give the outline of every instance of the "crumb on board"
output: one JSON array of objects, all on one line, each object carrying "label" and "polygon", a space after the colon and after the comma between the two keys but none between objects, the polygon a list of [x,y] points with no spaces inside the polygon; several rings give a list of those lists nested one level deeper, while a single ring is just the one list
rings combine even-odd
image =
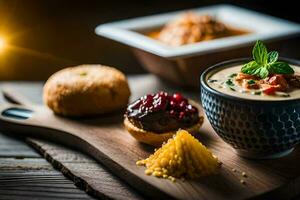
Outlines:
[{"label": "crumb on board", "polygon": [[245,185],[246,184],[245,180],[241,179],[240,182],[241,184]]},{"label": "crumb on board", "polygon": [[242,176],[244,177],[248,177],[247,176],[246,172],[242,172]]}]

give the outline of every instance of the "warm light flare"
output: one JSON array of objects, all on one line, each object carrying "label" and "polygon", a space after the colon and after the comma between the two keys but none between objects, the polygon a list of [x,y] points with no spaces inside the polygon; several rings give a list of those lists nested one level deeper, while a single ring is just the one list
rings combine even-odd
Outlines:
[{"label": "warm light flare", "polygon": [[0,37],[0,53],[3,52],[4,48],[5,50],[6,45],[6,41],[1,35]]}]

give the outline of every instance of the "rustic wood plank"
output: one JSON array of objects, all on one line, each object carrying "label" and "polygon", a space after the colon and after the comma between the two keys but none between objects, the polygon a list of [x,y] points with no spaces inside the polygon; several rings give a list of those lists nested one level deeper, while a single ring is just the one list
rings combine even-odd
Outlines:
[{"label": "rustic wood plank", "polygon": [[54,170],[52,166],[43,158],[26,158],[22,159],[8,158],[0,158],[0,199],[6,200],[23,199],[90,199],[94,199],[83,191],[78,189],[71,181],[67,179],[59,172]]},{"label": "rustic wood plank", "polygon": [[[77,189],[75,185],[73,184],[59,173],[51,171],[39,170],[34,170],[30,169],[27,173],[23,171],[19,173],[12,170],[9,172],[0,171],[0,199],[10,200],[13,199],[93,199],[83,191]],[[38,177],[37,174],[41,174]]]},{"label": "rustic wood plank", "polygon": [[76,185],[82,188],[91,195],[102,198],[123,199],[143,199],[142,196],[137,193],[129,186],[110,173],[99,163],[95,161],[88,156],[78,151],[65,148],[60,145],[45,141],[36,139],[28,138],[27,142],[32,146],[46,158],[55,168],[60,170],[64,175],[73,180]]},{"label": "rustic wood plank", "polygon": [[17,169],[30,170],[49,170],[53,169],[51,165],[45,160],[42,158],[26,158],[22,159],[6,158],[0,158],[0,170],[13,170]]},{"label": "rustic wood plank", "polygon": [[41,157],[38,153],[32,150],[33,149],[27,146],[29,145],[24,145],[24,140],[15,138],[16,137],[13,138],[10,136],[2,134],[0,134],[0,157],[6,157],[25,158],[36,158]]},{"label": "rustic wood plank", "polygon": [[[13,137],[0,133],[0,200],[32,200],[36,199],[40,200],[69,199],[87,199],[91,200],[93,198],[77,188],[72,181],[69,180],[61,174],[62,173],[57,171],[34,150],[24,143],[24,139]],[[0,94],[0,103],[3,104],[4,100]]]}]

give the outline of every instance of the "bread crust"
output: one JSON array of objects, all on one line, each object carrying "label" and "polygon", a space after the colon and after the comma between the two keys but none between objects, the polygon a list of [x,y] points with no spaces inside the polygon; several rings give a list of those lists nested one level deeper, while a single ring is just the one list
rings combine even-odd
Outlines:
[{"label": "bread crust", "polygon": [[66,68],[55,73],[48,79],[43,88],[43,99],[45,104],[57,114],[65,116],[81,116],[101,114],[115,111],[124,108],[128,103],[130,92],[129,86],[125,75],[117,69],[111,67],[100,65],[82,65],[78,66]]},{"label": "bread crust", "polygon": [[[163,142],[165,142],[175,134],[176,134],[177,130],[163,133],[157,133],[149,131],[144,130],[137,127],[132,124],[126,116],[124,120],[124,125],[126,129],[134,138],[140,142],[148,144],[154,146],[158,147],[162,145]],[[198,132],[202,124],[204,119],[203,116],[200,116],[199,121],[198,123],[190,127],[184,129],[193,134]]]}]

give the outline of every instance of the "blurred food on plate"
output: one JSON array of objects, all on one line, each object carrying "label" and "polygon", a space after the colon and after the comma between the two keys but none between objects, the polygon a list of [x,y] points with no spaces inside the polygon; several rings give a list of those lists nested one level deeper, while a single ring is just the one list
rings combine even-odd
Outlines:
[{"label": "blurred food on plate", "polygon": [[219,21],[214,17],[210,15],[199,15],[194,12],[190,11],[191,12],[186,12],[175,19],[164,25],[162,29],[158,31],[156,31],[149,33],[149,36],[171,46],[181,46],[187,44],[191,44],[202,41],[210,40],[218,38],[240,35],[246,34],[251,32],[246,30],[242,30],[231,27]]}]

